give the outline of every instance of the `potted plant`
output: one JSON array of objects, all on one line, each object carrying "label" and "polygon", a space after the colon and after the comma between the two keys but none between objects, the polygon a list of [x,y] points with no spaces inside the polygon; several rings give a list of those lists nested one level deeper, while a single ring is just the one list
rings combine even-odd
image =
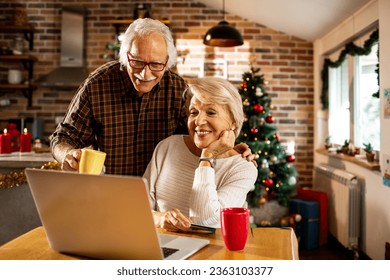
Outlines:
[{"label": "potted plant", "polygon": [[348,153],[349,148],[350,140],[346,139],[344,142],[344,143],[341,148],[341,152],[344,154],[348,154]]},{"label": "potted plant", "polygon": [[366,153],[366,157],[368,162],[370,162],[374,161],[375,154],[373,150],[373,148],[371,144],[372,143],[363,143],[364,149],[364,150]]},{"label": "potted plant", "polygon": [[107,43],[105,49],[104,59],[107,61],[115,60],[118,59],[118,56],[120,48],[120,43]]},{"label": "potted plant", "polygon": [[324,144],[325,142],[325,148],[328,149],[332,147],[331,138],[331,136],[327,136],[325,139]]}]

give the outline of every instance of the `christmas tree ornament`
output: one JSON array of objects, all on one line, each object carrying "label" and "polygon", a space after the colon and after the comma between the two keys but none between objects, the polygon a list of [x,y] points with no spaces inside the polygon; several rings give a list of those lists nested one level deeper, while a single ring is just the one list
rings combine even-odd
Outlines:
[{"label": "christmas tree ornament", "polygon": [[257,87],[255,93],[255,94],[257,97],[261,97],[263,94],[262,90],[260,89],[262,88]]},{"label": "christmas tree ornament", "polygon": [[288,185],[292,186],[296,185],[297,181],[295,176],[292,176],[288,178]]},{"label": "christmas tree ornament", "polygon": [[243,102],[244,107],[245,106],[249,106],[250,104],[248,100],[246,98]]},{"label": "christmas tree ornament", "polygon": [[289,217],[281,217],[279,222],[280,226],[285,227],[289,226],[289,221],[290,221]]},{"label": "christmas tree ornament", "polygon": [[265,122],[264,118],[261,118],[259,122],[259,125],[262,126],[263,126]]},{"label": "christmas tree ornament", "polygon": [[275,121],[275,117],[271,115],[268,115],[266,118],[267,123],[274,123]]},{"label": "christmas tree ornament", "polygon": [[251,128],[251,130],[250,130],[253,135],[257,134],[259,130],[256,128]]},{"label": "christmas tree ornament", "polygon": [[253,107],[254,111],[258,113],[261,113],[263,110],[263,106],[259,104],[255,104]]},{"label": "christmas tree ornament", "polygon": [[264,205],[266,202],[267,201],[265,197],[260,197],[258,201],[259,206],[260,205]]},{"label": "christmas tree ornament", "polygon": [[295,155],[291,154],[292,155],[288,155],[286,158],[287,162],[294,162],[295,160]]},{"label": "christmas tree ornament", "polygon": [[268,178],[269,179],[265,179],[263,182],[264,185],[268,188],[269,188],[273,187],[274,183],[272,179]]},{"label": "christmas tree ornament", "polygon": [[273,164],[274,163],[277,161],[277,157],[274,155],[273,154],[270,158],[270,160]]}]

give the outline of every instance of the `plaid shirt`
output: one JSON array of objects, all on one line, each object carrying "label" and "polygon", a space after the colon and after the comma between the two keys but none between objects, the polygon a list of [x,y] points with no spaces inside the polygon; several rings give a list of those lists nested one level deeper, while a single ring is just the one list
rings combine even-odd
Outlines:
[{"label": "plaid shirt", "polygon": [[186,115],[183,95],[186,85],[182,78],[169,70],[165,72],[159,84],[154,87],[151,92],[146,93],[139,97],[133,86],[126,70],[120,71],[121,67],[118,62],[114,61],[105,64],[92,73],[85,82],[81,85],[73,98],[63,121],[58,126],[52,136],[51,147],[53,147],[58,143],[67,143],[76,148],[83,148],[91,145],[107,153],[105,164],[107,174],[113,174],[142,176],[152,156],[154,149],[158,142],[175,133],[183,133],[186,129]]}]

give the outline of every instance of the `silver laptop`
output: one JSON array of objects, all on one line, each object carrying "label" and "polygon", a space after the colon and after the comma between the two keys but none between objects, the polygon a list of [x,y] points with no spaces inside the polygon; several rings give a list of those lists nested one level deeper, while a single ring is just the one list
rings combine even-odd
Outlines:
[{"label": "silver laptop", "polygon": [[[154,223],[146,187],[142,178],[130,176],[102,175],[92,175],[61,171],[35,169],[27,168],[25,172],[39,215],[50,245],[55,251],[98,259],[137,259],[141,260],[152,259],[185,259],[210,243],[206,239],[171,235],[158,233]],[[164,257],[164,251],[172,252],[171,255]]]}]

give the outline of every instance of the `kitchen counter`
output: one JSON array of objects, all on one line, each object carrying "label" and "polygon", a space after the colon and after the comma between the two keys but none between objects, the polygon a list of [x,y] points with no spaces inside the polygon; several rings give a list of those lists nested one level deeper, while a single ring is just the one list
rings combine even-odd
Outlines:
[{"label": "kitchen counter", "polygon": [[25,153],[15,152],[7,155],[0,154],[0,223],[2,230],[0,230],[0,244],[8,241],[40,225],[41,224],[30,189],[27,183],[24,171],[25,168],[41,168],[43,165],[55,161],[50,152],[38,153],[35,152]]},{"label": "kitchen counter", "polygon": [[5,155],[0,154],[0,224],[2,228],[0,232],[0,244],[8,241],[42,224],[41,223],[33,200],[32,195],[23,172],[25,168],[40,168],[46,163],[54,161],[51,153],[35,153],[37,152],[25,153],[17,152]]},{"label": "kitchen counter", "polygon": [[1,154],[0,157],[0,173],[7,173],[11,171],[20,171],[26,168],[37,168],[48,162],[55,160],[50,153],[37,153],[33,152],[29,153],[25,153],[15,152],[7,155]]}]

